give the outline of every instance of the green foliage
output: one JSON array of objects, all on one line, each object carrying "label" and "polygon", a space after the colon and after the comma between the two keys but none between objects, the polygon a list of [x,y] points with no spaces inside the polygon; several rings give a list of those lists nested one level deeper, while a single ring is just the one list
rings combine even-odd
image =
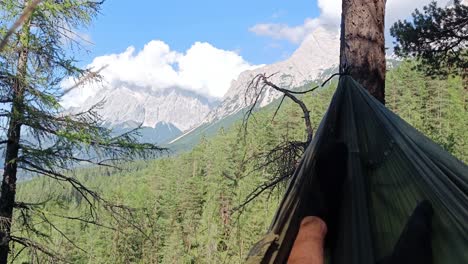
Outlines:
[{"label": "green foliage", "polygon": [[406,20],[396,22],[390,29],[391,35],[396,38],[396,42],[395,51],[397,55],[405,57],[414,56],[422,60],[423,63],[416,65],[430,76],[446,76],[450,73],[456,73],[461,74],[468,69],[468,7],[460,2],[460,0],[455,0],[453,5],[445,8],[438,7],[435,1],[423,8],[423,12],[417,10],[412,14],[413,18],[412,22]]},{"label": "green foliage", "polygon": [[429,137],[464,162],[468,162],[467,144],[468,134],[468,115],[466,101],[467,95],[467,90],[463,88],[463,79],[459,76],[450,77],[446,80],[431,79],[420,72],[411,69],[416,68],[417,63],[413,61],[406,61],[387,75],[386,94],[387,107],[388,107],[424,134]]},{"label": "green foliage", "polygon": [[[284,140],[304,140],[306,136],[301,110],[287,99],[275,119],[271,120],[278,103],[272,104],[255,113],[249,126],[249,132],[245,138],[239,122],[228,129],[221,128],[213,138],[202,138],[199,144],[189,152],[149,162],[140,161],[126,164],[123,171],[107,168],[84,168],[76,171],[76,177],[85,184],[102,193],[105,199],[124,204],[133,208],[131,222],[121,221],[105,214],[98,221],[107,227],[89,224],[82,221],[66,221],[60,218],[54,221],[81,250],[77,248],[48,226],[39,224],[40,220],[36,215],[38,229],[52,233],[50,245],[73,263],[242,263],[251,246],[265,233],[284,191],[284,186],[262,194],[240,211],[231,210],[243,202],[246,196],[272,176],[275,170],[268,166],[256,171],[258,154],[269,150]],[[414,62],[407,61],[387,74],[387,103],[390,108],[422,132],[433,139],[462,160],[468,161],[466,141],[467,137],[467,116],[463,99],[466,93],[458,76],[443,81],[431,79],[413,70]],[[23,201],[40,201],[52,194],[52,202],[43,206],[42,213],[50,215],[86,215],[87,209],[85,201],[70,188],[44,178],[37,178],[19,185],[18,194]],[[302,98],[311,111],[311,117],[314,129],[316,129],[331,99],[334,89],[332,85]],[[20,254],[19,260],[28,259],[28,255]],[[21,221],[21,215],[16,215],[16,222]]]},{"label": "green foliage", "polygon": [[[45,213],[49,206],[43,204],[41,199],[25,201],[15,198],[17,175],[29,173],[39,174],[68,185],[73,195],[69,197],[68,202],[86,201],[89,211],[81,210],[88,222],[95,221],[99,209],[123,220],[130,209],[121,207],[115,207],[112,202],[103,200],[99,193],[84,185],[79,179],[68,173],[70,169],[84,164],[115,166],[119,161],[153,157],[162,149],[152,144],[140,144],[134,130],[115,137],[109,129],[102,127],[102,121],[96,111],[100,105],[94,106],[84,112],[72,114],[64,110],[59,102],[67,91],[63,91],[62,81],[75,79],[78,83],[85,81],[97,81],[99,76],[89,69],[82,69],[76,66],[72,55],[75,48],[82,48],[74,31],[87,26],[98,13],[103,2],[75,0],[43,0],[33,9],[28,8],[34,1],[0,0],[0,39],[7,44],[0,52],[0,97],[1,111],[0,144],[4,150],[4,167],[0,197],[0,262],[6,264],[10,247],[25,247],[32,260],[39,258],[35,252],[42,252],[50,259],[61,258],[47,246],[50,239],[48,234],[55,231],[63,235],[67,227],[59,230],[55,223],[60,223],[60,217],[55,214],[49,215]],[[19,29],[8,37],[9,29],[23,13],[30,15],[23,16]],[[11,230],[13,210],[21,217]],[[76,214],[72,217],[68,214],[62,214],[62,219],[82,217]],[[75,244],[64,235],[62,238]],[[102,204],[102,208],[96,207],[98,202]],[[60,209],[59,214],[69,212]],[[21,236],[14,235],[20,230]],[[39,219],[39,223],[33,222]]]}]

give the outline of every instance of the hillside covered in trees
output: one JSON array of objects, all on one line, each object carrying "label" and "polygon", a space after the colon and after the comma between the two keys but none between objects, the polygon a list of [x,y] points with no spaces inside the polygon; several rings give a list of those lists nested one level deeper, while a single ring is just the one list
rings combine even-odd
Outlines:
[{"label": "hillside covered in trees", "polygon": [[[87,186],[101,193],[103,198],[114,203],[111,210],[100,203],[92,210],[80,194],[70,187],[41,176],[20,184],[17,192],[19,200],[27,202],[48,201],[48,203],[35,205],[35,209],[28,213],[16,212],[12,234],[26,236],[48,248],[50,255],[39,252],[34,246],[26,249],[17,246],[11,250],[16,262],[32,259],[42,262],[53,258],[74,263],[243,263],[249,249],[266,231],[284,190],[286,181],[265,192],[243,207],[239,207],[249,195],[276,173],[274,164],[262,166],[262,154],[285,141],[304,140],[306,136],[301,109],[287,99],[278,113],[272,120],[278,102],[261,109],[255,113],[249,124],[246,135],[240,121],[230,127],[221,129],[213,138],[205,138],[191,151],[173,156],[168,156],[149,162],[138,161],[125,164],[123,170],[107,167],[76,169],[76,176]],[[467,144],[468,134],[466,95],[461,78],[457,76],[443,80],[433,79],[413,70],[416,62],[408,60],[386,74],[386,106],[465,163],[468,161]],[[331,99],[336,83],[331,84],[301,98],[310,110],[313,127],[317,127]],[[52,219],[53,224],[45,219]]]}]

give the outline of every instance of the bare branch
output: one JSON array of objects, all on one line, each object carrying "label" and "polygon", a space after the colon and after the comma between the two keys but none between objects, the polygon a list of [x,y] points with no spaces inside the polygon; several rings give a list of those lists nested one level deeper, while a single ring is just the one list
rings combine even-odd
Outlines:
[{"label": "bare branch", "polygon": [[32,0],[34,1],[30,2],[23,12],[21,16],[17,19],[10,29],[9,29],[0,43],[0,51],[2,51],[6,45],[11,35],[31,16],[33,12],[36,7],[42,0]]},{"label": "bare branch", "polygon": [[[297,141],[291,141],[286,134],[280,143],[272,149],[253,156],[248,160],[253,160],[257,162],[251,171],[246,174],[247,176],[255,172],[270,170],[272,177],[270,177],[262,184],[249,193],[243,202],[230,211],[233,212],[238,211],[240,212],[251,202],[264,193],[269,190],[269,196],[275,188],[279,187],[281,183],[287,181],[294,173],[300,159],[309,143],[311,142],[313,135],[312,125],[308,108],[296,95],[301,95],[312,92],[328,83],[334,77],[340,75],[338,72],[329,77],[321,84],[304,91],[294,91],[280,87],[268,80],[277,73],[267,76],[265,73],[256,75],[250,82],[245,97],[247,101],[249,93],[253,93],[254,96],[249,108],[244,116],[243,125],[246,132],[248,120],[251,116],[265,89],[270,88],[282,93],[283,95],[274,113],[271,121],[273,121],[287,96],[289,98],[300,107],[303,113],[304,122],[307,132],[307,138],[305,142]],[[229,178],[228,175],[223,175]]]},{"label": "bare branch", "polygon": [[61,96],[62,97],[83,84],[93,79],[95,79],[99,77],[99,73],[110,65],[107,65],[107,64],[103,66],[96,71],[90,71],[89,69],[88,73],[81,78],[72,86],[64,90]]},{"label": "bare branch", "polygon": [[254,89],[258,89],[259,85],[261,87],[254,101],[254,102],[249,110],[246,115],[247,119],[251,115],[253,110],[259,99],[263,91],[267,86],[272,88],[282,93],[284,97],[287,97],[294,101],[300,107],[303,112],[304,116],[303,116],[307,132],[307,142],[311,142],[313,135],[313,130],[310,119],[310,112],[305,104],[294,95],[294,93],[304,93],[309,92],[314,90],[319,87],[316,87],[308,91],[302,92],[294,92],[290,90],[280,87],[270,81],[269,78],[273,75],[267,76],[264,74],[259,74],[254,77],[249,88]]},{"label": "bare branch", "polygon": [[271,121],[273,121],[277,114],[286,96],[284,94],[277,108],[274,113],[273,117],[272,117]]},{"label": "bare branch", "polygon": [[31,209],[33,207],[41,206],[46,204],[47,202],[51,200],[50,196],[48,199],[42,202],[34,203],[19,202],[15,202],[14,207],[16,208],[27,209]]},{"label": "bare branch", "polygon": [[289,178],[289,175],[284,175],[270,182],[265,183],[259,186],[247,196],[245,200],[239,205],[232,209],[231,212],[235,212],[240,210],[242,209],[248,204],[259,196],[264,192],[272,187],[276,186],[279,183]]},{"label": "bare branch", "polygon": [[80,247],[75,243],[62,231],[48,219],[48,217],[42,212],[40,212],[40,218],[53,229],[56,231],[63,237],[72,245],[83,252],[87,253],[86,250],[85,250]]},{"label": "bare branch", "polygon": [[24,246],[24,247],[31,248],[35,250],[37,250],[45,254],[53,259],[63,261],[65,262],[65,260],[59,256],[56,252],[54,252],[43,245],[24,237],[10,236],[11,241],[18,243]]},{"label": "bare branch", "polygon": [[63,219],[72,220],[94,225],[105,228],[107,229],[116,231],[116,229],[110,226],[107,226],[100,223],[94,220],[85,219],[81,217],[67,216],[50,213],[52,215],[56,217],[63,218]]}]

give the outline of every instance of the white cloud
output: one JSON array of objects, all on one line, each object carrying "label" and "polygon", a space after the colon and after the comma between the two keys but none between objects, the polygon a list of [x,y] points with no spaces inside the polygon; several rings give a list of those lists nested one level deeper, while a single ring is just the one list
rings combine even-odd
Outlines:
[{"label": "white cloud", "polygon": [[255,25],[248,30],[258,35],[267,36],[271,37],[275,39],[285,39],[293,43],[299,43],[311,32],[318,26],[319,20],[317,19],[311,19],[309,18],[304,21],[304,24],[297,26],[290,27],[286,24],[270,23],[259,24]]},{"label": "white cloud", "polygon": [[[87,67],[96,70],[108,65],[99,73],[103,76],[103,82],[99,84],[84,84],[64,96],[62,104],[66,107],[81,105],[86,99],[97,94],[104,87],[110,87],[114,84],[123,82],[155,90],[160,90],[172,87],[178,87],[189,90],[211,97],[222,97],[229,87],[232,80],[236,78],[242,71],[259,67],[250,64],[235,52],[219,49],[206,42],[195,42],[188,50],[183,53],[171,50],[167,44],[158,40],[153,40],[146,44],[143,49],[137,52],[133,46],[129,47],[123,52],[119,54],[113,54],[97,57]],[[63,82],[62,87],[69,87],[73,85],[73,80],[69,79]]]},{"label": "white cloud", "polygon": [[243,71],[257,67],[249,64],[239,55],[235,52],[218,49],[207,43],[203,43],[197,42],[187,51],[185,55],[180,57],[178,61],[180,82],[183,87],[187,87],[193,90],[198,91],[211,96],[218,97],[222,97],[230,86],[231,81],[237,77]]},{"label": "white cloud", "polygon": [[[410,0],[412,1],[404,0],[388,0],[386,6],[386,19],[385,21],[387,30],[394,23],[398,20],[410,18],[411,14],[416,8],[420,9],[424,6],[428,5],[428,4],[434,0]],[[440,6],[446,6],[449,0],[439,0],[435,2]]]},{"label": "white cloud", "polygon": [[341,19],[341,14],[342,0],[318,0],[318,6],[320,9],[320,15],[319,19],[324,23],[329,23],[338,26]]},{"label": "white cloud", "polygon": [[[258,35],[271,37],[275,39],[284,39],[296,44],[301,42],[306,36],[312,32],[319,26],[338,28],[341,20],[341,12],[342,0],[318,0],[318,6],[320,10],[320,15],[315,18],[306,18],[303,24],[295,26],[290,26],[286,24],[274,23],[263,23],[252,26],[252,27],[248,29]],[[423,7],[433,1],[431,0],[387,0],[386,7],[386,33],[391,25],[399,19],[409,18],[414,9]],[[446,5],[448,1],[446,0],[438,0],[438,4],[442,6]]]}]

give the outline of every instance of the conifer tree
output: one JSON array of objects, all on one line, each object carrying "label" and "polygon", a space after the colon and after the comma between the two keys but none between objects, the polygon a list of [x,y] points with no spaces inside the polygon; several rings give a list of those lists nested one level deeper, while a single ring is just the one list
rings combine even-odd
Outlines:
[{"label": "conifer tree", "polygon": [[[144,158],[159,151],[157,146],[150,144],[141,144],[137,142],[134,131],[116,136],[108,129],[101,127],[101,121],[97,112],[98,105],[84,112],[74,114],[66,113],[59,102],[64,93],[60,83],[66,78],[75,78],[79,80],[93,81],[99,74],[90,70],[78,68],[70,54],[70,46],[81,47],[73,29],[87,26],[98,13],[103,2],[76,0],[46,0],[42,1],[22,0],[5,0],[0,2],[1,15],[0,34],[3,46],[0,55],[0,85],[1,113],[0,142],[4,151],[4,166],[0,197],[0,263],[7,263],[10,246],[14,243],[37,250],[54,258],[54,254],[43,245],[26,237],[17,237],[11,233],[13,214],[16,211],[24,216],[29,215],[23,212],[34,210],[34,204],[16,201],[16,190],[18,175],[27,173],[42,175],[71,185],[79,196],[92,208],[96,201],[105,201],[100,195],[82,184],[78,179],[69,175],[68,170],[80,164],[92,164],[111,166],[120,159]],[[34,229],[25,216],[21,221],[24,227]],[[22,22],[16,31],[13,26],[15,21]],[[41,2],[31,10],[31,5]],[[91,209],[91,216],[96,212]]]},{"label": "conifer tree", "polygon": [[405,20],[396,22],[390,29],[391,34],[395,39],[395,53],[400,56],[405,57],[415,57],[422,60],[423,63],[418,64],[419,69],[431,76],[437,75],[443,77],[454,73],[464,75],[465,85],[468,77],[468,6],[460,2],[460,0],[454,0],[453,5],[449,5],[445,8],[439,7],[435,1],[424,7],[422,11],[416,9],[412,15],[412,21]]}]

